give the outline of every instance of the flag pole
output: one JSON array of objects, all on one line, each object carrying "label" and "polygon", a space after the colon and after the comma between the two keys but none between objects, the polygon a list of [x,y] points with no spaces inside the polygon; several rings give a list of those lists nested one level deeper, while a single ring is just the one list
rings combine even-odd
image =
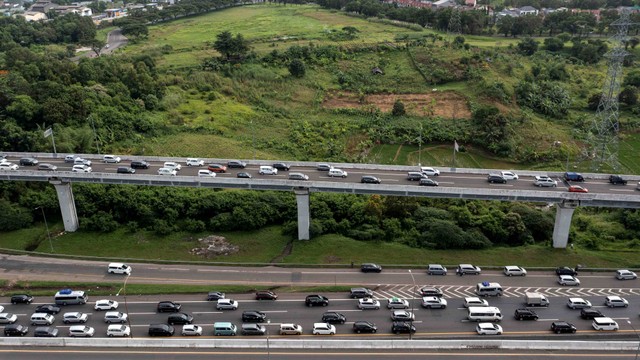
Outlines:
[{"label": "flag pole", "polygon": [[454,140],[453,158],[453,168],[456,168],[456,152],[458,152],[459,148],[458,143],[457,145],[457,140]]},{"label": "flag pole", "polygon": [[44,131],[44,137],[46,138],[50,136],[51,136],[52,140],[53,150],[54,154],[54,158],[57,157],[57,153],[56,149],[55,142],[53,134],[53,130],[52,127],[49,127],[48,129]]}]

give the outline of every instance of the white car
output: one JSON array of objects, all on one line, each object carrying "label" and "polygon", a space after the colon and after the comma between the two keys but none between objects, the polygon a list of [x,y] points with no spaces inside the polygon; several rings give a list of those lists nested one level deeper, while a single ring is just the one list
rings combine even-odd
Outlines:
[{"label": "white car", "polygon": [[64,162],[67,163],[73,163],[75,161],[76,155],[70,154],[72,155],[66,155],[64,159]]},{"label": "white car", "polygon": [[391,316],[391,320],[394,321],[413,321],[415,320],[415,316],[412,312],[405,310],[396,310],[392,312]]},{"label": "white car", "polygon": [[87,165],[83,165],[77,164],[78,165],[74,165],[72,169],[72,172],[90,173],[92,172],[92,168],[91,167]]},{"label": "white car", "polygon": [[74,160],[74,165],[84,165],[91,166],[92,163],[91,160],[84,159],[80,157],[76,157]]},{"label": "white car", "polygon": [[421,172],[426,175],[429,176],[438,176],[440,175],[440,171],[431,167],[421,167]]},{"label": "white car", "polygon": [[259,174],[262,175],[277,175],[278,171],[277,169],[272,167],[273,166],[260,166],[259,170]]},{"label": "white car", "polygon": [[582,299],[584,298],[569,298],[568,302],[567,303],[567,307],[571,308],[572,309],[578,309],[591,308],[592,304],[587,300]]},{"label": "white car", "polygon": [[393,297],[387,300],[387,308],[390,309],[408,309],[409,307],[409,303],[407,300]]},{"label": "white car", "polygon": [[0,306],[0,312],[1,314],[4,310],[4,307],[2,306]]},{"label": "white car", "polygon": [[196,166],[200,167],[204,166],[204,161],[197,158],[188,158],[186,161],[186,165],[189,166]]},{"label": "white car", "polygon": [[628,307],[629,304],[627,300],[618,296],[607,296],[605,301],[605,305],[611,308],[616,307]]},{"label": "white car", "polygon": [[526,276],[527,272],[524,268],[516,266],[505,266],[503,271],[506,276]]},{"label": "white car", "polygon": [[518,180],[518,175],[513,172],[509,171],[501,171],[500,174],[507,180]]},{"label": "white car", "polygon": [[637,278],[637,274],[629,270],[624,269],[622,270],[617,270],[616,273],[616,278],[619,280],[633,280]]},{"label": "white car", "polygon": [[464,306],[465,308],[474,307],[485,307],[489,306],[488,301],[477,297],[466,297],[464,300]]},{"label": "white car", "polygon": [[380,303],[379,301],[372,298],[363,298],[358,300],[358,304],[357,307],[362,310],[367,309],[373,309],[378,310],[380,307]]},{"label": "white car", "polygon": [[181,170],[181,165],[175,162],[165,162],[163,165],[164,168],[167,168],[172,169],[177,171]]},{"label": "white car", "polygon": [[183,326],[181,333],[181,335],[186,336],[201,336],[203,331],[203,330],[202,326],[189,324],[187,324]]},{"label": "white car", "polygon": [[579,286],[580,282],[578,278],[570,275],[560,275],[558,281],[559,284],[565,286]]},{"label": "white car", "polygon": [[447,300],[440,297],[432,296],[426,296],[421,299],[423,300],[422,301],[421,306],[428,309],[437,308],[445,309],[447,306]]},{"label": "white car", "polygon": [[0,324],[12,324],[16,322],[17,320],[17,315],[10,313],[0,313]]},{"label": "white car", "polygon": [[177,175],[177,171],[174,169],[163,167],[161,168],[159,168],[157,172],[159,174],[157,175],[175,176]]},{"label": "white car", "polygon": [[103,162],[106,163],[120,163],[121,159],[120,157],[112,155],[104,155],[103,158]]},{"label": "white car", "polygon": [[65,324],[74,323],[86,323],[88,319],[88,314],[80,312],[68,312],[63,315],[63,321]]},{"label": "white car", "polygon": [[480,323],[476,326],[476,330],[479,335],[501,335],[503,331],[502,327],[500,325],[492,323]]},{"label": "white car", "polygon": [[206,169],[202,169],[204,170],[198,170],[198,177],[216,177],[216,173]]},{"label": "white car", "polygon": [[542,187],[556,187],[557,185],[557,181],[547,176],[535,176],[534,183],[535,186]]},{"label": "white car", "polygon": [[69,327],[69,336],[72,337],[91,337],[95,334],[95,329],[92,327],[87,326],[83,325],[75,325]]},{"label": "white car", "polygon": [[118,302],[116,301],[104,299],[105,300],[100,300],[96,301],[96,303],[94,307],[95,310],[100,311],[105,311],[114,310],[118,308]]},{"label": "white car", "polygon": [[0,163],[0,171],[6,170],[9,171],[14,171],[19,169],[17,168],[19,168],[17,164],[15,164],[8,162],[4,162]]},{"label": "white car", "polygon": [[217,311],[218,310],[236,310],[238,307],[238,302],[232,299],[218,299],[216,306]]},{"label": "white car", "polygon": [[329,170],[328,175],[330,177],[339,177],[346,178],[348,175],[349,174],[345,171],[340,169],[334,168],[333,168]]},{"label": "white car", "polygon": [[115,311],[105,312],[104,321],[106,323],[119,323],[123,324],[123,323],[127,322],[128,315],[125,313]]},{"label": "white car", "polygon": [[336,329],[334,325],[327,323],[314,323],[313,328],[313,332],[312,330],[313,335],[335,335],[336,333]]},{"label": "white car", "polygon": [[129,326],[125,325],[117,324],[113,324],[115,325],[109,325],[107,329],[107,336],[112,337],[125,337],[130,335],[130,330]]}]

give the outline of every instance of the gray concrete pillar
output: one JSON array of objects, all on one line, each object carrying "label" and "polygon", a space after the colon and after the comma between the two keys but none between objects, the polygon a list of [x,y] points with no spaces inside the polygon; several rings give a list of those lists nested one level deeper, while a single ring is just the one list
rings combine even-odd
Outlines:
[{"label": "gray concrete pillar", "polygon": [[71,183],[63,182],[60,180],[52,180],[48,181],[55,187],[57,193],[62,216],[64,225],[65,231],[70,232],[76,231],[79,227],[79,223],[77,215],[76,208],[72,191]]},{"label": "gray concrete pillar", "polygon": [[553,248],[566,248],[567,246],[570,227],[574,210],[579,205],[579,201],[575,200],[565,200],[561,203],[557,204],[556,209],[556,215],[553,236]]},{"label": "gray concrete pillar", "polygon": [[297,204],[298,224],[298,240],[310,240],[310,217],[309,188],[298,188],[293,190],[296,195]]}]

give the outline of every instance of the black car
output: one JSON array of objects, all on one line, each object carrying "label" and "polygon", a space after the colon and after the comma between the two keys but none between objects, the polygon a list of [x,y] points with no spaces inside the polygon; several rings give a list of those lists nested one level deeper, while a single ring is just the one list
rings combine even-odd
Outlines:
[{"label": "black car", "polygon": [[157,304],[157,312],[179,312],[181,308],[181,304],[170,301],[162,301]]},{"label": "black car", "polygon": [[568,182],[571,181],[584,182],[584,178],[580,173],[570,172],[566,172],[564,175],[564,180]]},{"label": "black car", "polygon": [[230,168],[240,168],[244,169],[246,167],[246,163],[242,161],[236,160],[232,160],[227,163],[227,167]]},{"label": "black car", "polygon": [[25,336],[28,332],[29,328],[26,326],[21,325],[17,324],[9,324],[11,325],[6,325],[4,328],[4,335],[7,336]]},{"label": "black car", "polygon": [[576,270],[572,268],[568,267],[557,267],[555,271],[556,275],[569,275],[574,276],[578,274]]},{"label": "black car", "polygon": [[392,325],[392,327],[391,332],[397,334],[404,333],[408,333],[410,332],[415,334],[416,330],[415,326],[414,326],[408,322],[398,322],[394,321]]},{"label": "black car", "polygon": [[523,308],[521,309],[516,309],[514,315],[514,317],[518,320],[538,320],[539,317],[535,311],[529,309]]},{"label": "black car", "polygon": [[25,294],[16,294],[18,295],[13,295],[11,298],[11,303],[14,304],[22,303],[29,304],[34,300],[33,296]]},{"label": "black car", "polygon": [[148,332],[149,336],[171,336],[173,335],[175,331],[173,326],[164,324],[150,324],[149,327]]},{"label": "black car", "polygon": [[252,178],[252,175],[246,172],[241,172],[237,173],[237,178],[248,178],[248,179]]},{"label": "black car", "polygon": [[36,313],[58,314],[60,312],[61,308],[55,305],[49,304],[42,304],[44,305],[40,305],[35,309],[35,313]]},{"label": "black car", "polygon": [[420,289],[421,296],[429,296],[442,297],[443,295],[443,293],[441,289],[434,287],[424,287]]},{"label": "black car", "polygon": [[242,324],[241,330],[241,334],[244,335],[263,335],[266,333],[266,329],[264,326],[257,324],[253,323],[249,323],[247,324]]},{"label": "black car", "polygon": [[378,184],[382,183],[381,182],[381,180],[374,176],[366,175],[361,177],[361,183]]},{"label": "black car", "polygon": [[38,164],[38,160],[34,158],[28,157],[30,158],[21,158],[19,161],[19,165],[24,166],[34,166]]},{"label": "black car", "polygon": [[561,333],[575,333],[577,329],[574,325],[563,321],[556,321],[551,324],[551,331],[552,331],[558,334]]},{"label": "black car", "polygon": [[420,180],[419,185],[422,186],[439,186],[439,184],[437,181],[430,179],[424,179],[424,178]]},{"label": "black car", "polygon": [[271,291],[267,290],[260,290],[262,291],[257,291],[255,295],[256,296],[256,300],[276,300],[278,297],[279,296],[275,293]]},{"label": "black car", "polygon": [[365,273],[373,272],[378,273],[379,273],[382,271],[382,267],[379,265],[372,263],[366,263],[361,265],[361,271]]},{"label": "black car", "polygon": [[131,168],[136,169],[149,169],[151,165],[147,161],[141,160],[137,161],[132,161],[130,165]]},{"label": "black car", "polygon": [[280,171],[289,171],[290,167],[291,166],[285,163],[275,163],[271,166],[274,168]]},{"label": "black car", "polygon": [[118,167],[117,169],[117,173],[129,174],[133,174],[137,171],[136,170],[130,167]]},{"label": "black car", "polygon": [[490,183],[499,183],[506,184],[507,182],[506,178],[499,174],[490,174],[489,176],[488,174],[487,181]]},{"label": "black car", "polygon": [[250,311],[243,311],[242,316],[242,321],[245,322],[264,322],[266,319],[266,315],[264,312],[252,310]]},{"label": "black car", "polygon": [[325,312],[322,316],[322,320],[320,321],[327,323],[334,323],[343,324],[346,322],[346,318],[343,314],[336,312]]},{"label": "black car", "polygon": [[355,298],[359,299],[364,298],[371,298],[373,297],[373,293],[370,289],[366,288],[351,288],[350,291],[350,298]]},{"label": "black car", "polygon": [[321,295],[307,295],[305,299],[305,304],[310,307],[315,306],[328,306],[330,300],[326,297]]},{"label": "black car", "polygon": [[376,333],[377,331],[377,326],[373,323],[366,321],[355,321],[353,325],[353,331],[356,333]]},{"label": "black car", "polygon": [[604,315],[598,310],[590,308],[583,308],[581,311],[580,316],[582,319],[591,320],[597,317],[604,317]]},{"label": "black car", "polygon": [[189,314],[183,313],[177,313],[170,315],[167,322],[171,325],[178,324],[184,325],[185,324],[191,324],[193,320],[193,316]]},{"label": "black car", "polygon": [[420,172],[408,172],[407,175],[407,180],[410,181],[419,181],[427,178],[427,176]]},{"label": "black car", "polygon": [[321,163],[323,164],[317,164],[316,169],[319,171],[327,171],[331,170],[332,166],[329,164]]},{"label": "black car", "polygon": [[621,176],[617,175],[610,175],[609,178],[609,182],[612,184],[616,185],[620,184],[623,185],[627,185],[627,180],[623,179]]},{"label": "black car", "polygon": [[54,327],[37,327],[34,332],[34,337],[57,337],[58,335],[58,329]]},{"label": "black car", "polygon": [[220,299],[224,299],[225,297],[225,293],[217,291],[212,291],[208,293],[207,297],[207,301],[216,301]]}]

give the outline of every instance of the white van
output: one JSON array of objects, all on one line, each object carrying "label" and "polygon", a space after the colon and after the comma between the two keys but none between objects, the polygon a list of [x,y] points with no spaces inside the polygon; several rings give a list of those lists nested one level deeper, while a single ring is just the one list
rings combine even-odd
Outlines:
[{"label": "white van", "polygon": [[172,169],[177,171],[181,170],[181,165],[175,162],[165,162],[163,165],[164,168],[167,168]]},{"label": "white van", "polygon": [[113,274],[121,274],[130,275],[132,270],[132,268],[126,264],[122,263],[110,263],[108,266],[108,273]]},{"label": "white van", "polygon": [[201,169],[203,170],[198,170],[198,177],[216,177],[216,173],[215,173],[211,171],[206,169]]},{"label": "white van", "polygon": [[278,172],[279,171],[271,166],[260,166],[259,173],[261,175],[277,175]]},{"label": "white van", "polygon": [[333,168],[329,170],[328,175],[330,177],[339,177],[346,178],[348,175],[346,171],[340,169],[334,168]]},{"label": "white van", "polygon": [[503,316],[502,315],[499,308],[495,307],[469,307],[468,310],[468,319],[472,321],[501,321]]},{"label": "white van", "polygon": [[158,169],[158,175],[175,176],[177,175],[177,171],[173,169],[164,167]]},{"label": "white van", "polygon": [[594,318],[592,323],[592,327],[596,330],[603,331],[601,330],[615,331],[619,329],[619,326],[616,321],[615,321],[609,317],[597,317],[595,318]]},{"label": "white van", "polygon": [[120,157],[112,155],[104,155],[103,158],[103,162],[106,163],[120,163],[121,159]]},{"label": "white van", "polygon": [[33,313],[30,319],[32,325],[50,325],[55,321],[55,317],[50,314],[44,313]]},{"label": "white van", "polygon": [[483,282],[477,284],[475,292],[479,296],[501,296],[503,293],[503,289],[499,283],[491,282]]}]

